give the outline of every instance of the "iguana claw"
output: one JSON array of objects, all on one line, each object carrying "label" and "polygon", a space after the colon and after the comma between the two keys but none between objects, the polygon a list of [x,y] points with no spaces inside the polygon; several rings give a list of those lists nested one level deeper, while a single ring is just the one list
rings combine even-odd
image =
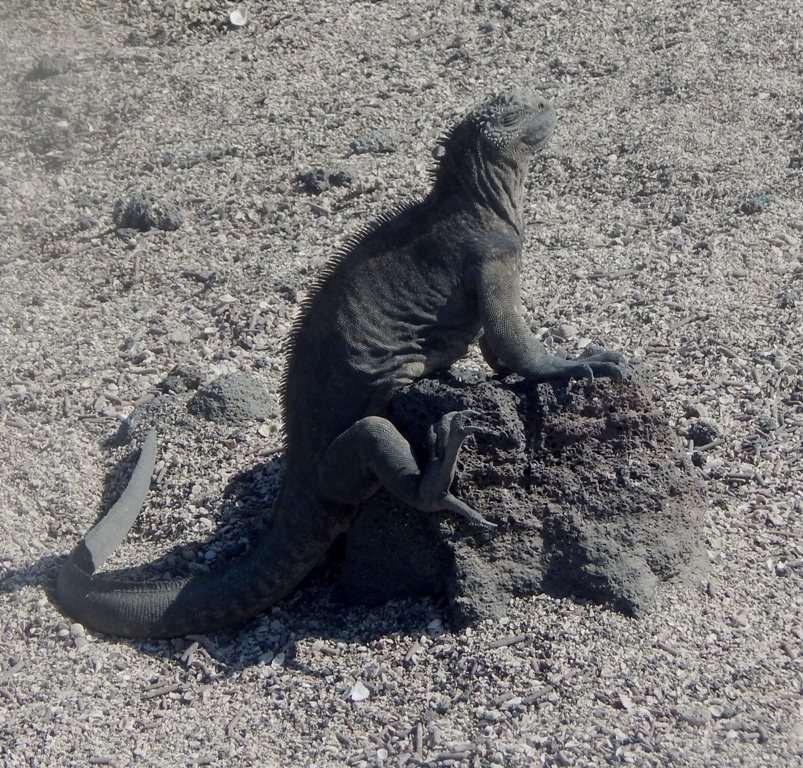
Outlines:
[{"label": "iguana claw", "polygon": [[455,512],[463,516],[473,523],[489,529],[494,529],[498,527],[496,524],[486,519],[478,512],[471,507],[450,494],[448,494],[443,500],[443,509]]}]

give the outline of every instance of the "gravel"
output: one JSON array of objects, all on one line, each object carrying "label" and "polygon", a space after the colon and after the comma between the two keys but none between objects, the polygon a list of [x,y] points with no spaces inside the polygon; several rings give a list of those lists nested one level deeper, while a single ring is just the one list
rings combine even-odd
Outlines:
[{"label": "gravel", "polygon": [[[11,0],[0,9],[0,308],[0,761],[5,766],[578,766],[794,766],[803,758],[803,256],[803,121],[797,0],[762,3],[511,2],[251,3],[243,27],[228,23],[234,5],[209,0],[32,4]],[[659,393],[709,492],[706,540],[711,576],[704,590],[662,588],[656,609],[637,621],[593,605],[544,595],[513,600],[506,616],[456,631],[437,602],[396,601],[372,610],[333,604],[324,573],[245,628],[170,642],[123,642],[86,631],[59,612],[50,595],[60,559],[120,492],[133,452],[112,440],[125,416],[155,396],[174,367],[202,372],[204,386],[225,374],[253,374],[272,399],[278,394],[286,337],[300,302],[325,261],[372,218],[424,191],[439,136],[476,102],[513,84],[539,90],[555,102],[560,117],[556,136],[532,170],[527,198],[523,287],[526,316],[537,333],[559,328],[571,348],[598,342],[653,365]],[[204,440],[163,440],[150,503],[111,568],[154,562],[145,577],[205,569],[256,533],[258,507],[272,500],[280,468],[281,424],[271,414],[248,427],[211,423]],[[143,193],[182,212],[177,229],[115,230],[114,205]],[[309,169],[347,169],[355,183],[308,192],[297,181]],[[253,505],[227,502],[228,483],[257,467]],[[353,152],[353,144],[390,128],[396,152]]]}]

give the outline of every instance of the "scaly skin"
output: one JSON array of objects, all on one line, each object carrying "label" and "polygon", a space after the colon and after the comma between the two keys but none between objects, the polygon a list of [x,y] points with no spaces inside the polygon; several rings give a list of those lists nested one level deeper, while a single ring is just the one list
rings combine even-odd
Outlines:
[{"label": "scaly skin", "polygon": [[430,461],[419,467],[406,440],[382,414],[396,390],[463,357],[480,332],[483,355],[495,370],[516,373],[530,380],[606,377],[620,378],[621,354],[598,349],[575,360],[551,356],[531,333],[522,316],[520,293],[523,183],[533,154],[541,148],[554,130],[555,112],[543,98],[512,90],[475,108],[443,141],[443,152],[428,197],[380,220],[355,239],[327,269],[305,305],[292,335],[284,386],[286,473],[273,520],[254,549],[220,572],[189,580],[143,584],[96,579],[91,575],[128,530],[144,498],[143,480],[153,463],[152,439],[143,452],[133,489],[86,537],[59,573],[56,595],[69,614],[92,628],[123,636],[168,637],[223,628],[257,614],[290,592],[353,520],[359,504],[383,485],[404,502],[426,511],[452,510],[487,528],[495,526],[450,493],[460,443],[472,432],[469,413],[447,413],[430,433]]}]

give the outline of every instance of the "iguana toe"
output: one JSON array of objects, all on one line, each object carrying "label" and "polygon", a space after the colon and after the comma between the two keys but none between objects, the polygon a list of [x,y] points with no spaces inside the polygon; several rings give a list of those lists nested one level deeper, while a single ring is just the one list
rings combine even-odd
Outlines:
[{"label": "iguana toe", "polygon": [[497,525],[486,519],[481,514],[465,503],[448,493],[443,500],[443,509],[457,513],[465,517],[474,524],[490,529],[496,529]]},{"label": "iguana toe", "polygon": [[622,353],[591,344],[587,346],[577,358],[583,360],[589,360],[597,362],[609,362],[621,365],[626,362],[626,358]]},{"label": "iguana toe", "polygon": [[610,350],[594,345],[588,345],[577,358],[566,360],[567,364],[574,364],[577,368],[578,374],[571,373],[570,375],[577,375],[591,382],[596,377],[605,377],[617,381],[621,381],[623,377],[622,367],[626,361],[625,356],[617,351]]},{"label": "iguana toe", "polygon": [[437,422],[430,427],[427,440],[431,459],[442,460],[451,452],[455,454],[467,436],[481,431],[481,427],[471,425],[467,423],[470,418],[480,416],[478,412],[470,410],[448,412]]}]

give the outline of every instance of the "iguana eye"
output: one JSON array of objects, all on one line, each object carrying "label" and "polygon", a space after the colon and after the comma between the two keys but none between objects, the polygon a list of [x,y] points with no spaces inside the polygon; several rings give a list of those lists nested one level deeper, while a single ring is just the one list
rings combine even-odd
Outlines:
[{"label": "iguana eye", "polygon": [[519,114],[516,112],[507,112],[503,114],[501,122],[503,127],[508,128],[512,128],[518,123],[519,119]]}]

